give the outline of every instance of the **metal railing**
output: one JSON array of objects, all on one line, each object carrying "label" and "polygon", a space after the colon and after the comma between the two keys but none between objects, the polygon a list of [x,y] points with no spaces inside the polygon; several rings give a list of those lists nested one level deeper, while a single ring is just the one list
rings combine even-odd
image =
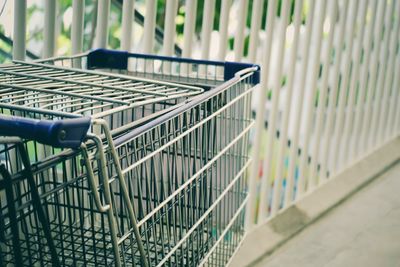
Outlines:
[{"label": "metal railing", "polygon": [[[251,10],[247,0],[221,0],[218,35],[220,42],[216,59],[225,60],[228,50],[228,33],[234,5],[237,13],[232,15],[236,20],[233,52],[236,61],[254,61],[262,64],[262,79],[254,105],[257,116],[252,145],[253,149],[253,165],[248,176],[250,196],[246,219],[248,228],[264,222],[337,174],[398,135],[400,131],[400,77],[399,29],[400,0],[353,0],[349,1],[329,0],[281,0],[268,0],[265,30],[261,28],[263,14],[264,0],[253,0]],[[14,59],[23,59],[25,54],[26,14],[26,0],[15,0],[14,5]],[[193,56],[197,0],[186,0],[185,4],[185,17],[182,56],[189,57]],[[178,0],[166,1],[165,27],[162,53],[169,56],[173,54],[176,36],[174,17],[177,13]],[[202,59],[210,58],[210,44],[217,1],[205,1],[201,35]],[[73,0],[73,18],[71,40],[73,53],[82,53],[83,16],[84,0]],[[156,0],[147,0],[146,5],[143,50],[138,52],[153,53],[156,10]],[[111,0],[98,0],[96,47],[106,47],[108,35],[108,16]],[[132,46],[132,29],[134,6],[134,0],[124,0],[122,7],[122,49],[129,50]],[[49,0],[45,4],[45,56],[54,55],[54,2]],[[249,39],[249,55],[244,57],[244,43],[247,35]],[[252,13],[250,27],[246,23],[248,11]]]}]

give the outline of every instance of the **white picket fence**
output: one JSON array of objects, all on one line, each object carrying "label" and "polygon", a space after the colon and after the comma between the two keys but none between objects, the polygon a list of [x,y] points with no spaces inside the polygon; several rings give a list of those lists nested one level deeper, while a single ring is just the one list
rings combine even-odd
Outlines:
[{"label": "white picket fence", "polygon": [[[250,11],[247,0],[222,0],[218,32],[219,46],[216,60],[225,60],[229,52],[228,39],[229,17],[235,16],[235,35],[233,51],[235,61],[246,61],[259,63],[262,67],[262,79],[253,103],[257,116],[252,145],[253,149],[253,158],[249,181],[250,200],[247,209],[246,223],[249,229],[276,215],[279,210],[288,206],[370,153],[400,134],[400,57],[399,48],[400,0],[394,0],[295,0],[268,0],[266,30],[261,29],[264,0],[254,0]],[[26,28],[27,0],[14,0],[14,38],[13,55],[15,59],[24,59]],[[195,47],[195,17],[198,0],[185,0],[185,18],[182,56],[193,57]],[[175,25],[178,4],[178,0],[167,0],[166,5],[164,36],[162,54],[172,56],[176,38]],[[200,43],[202,59],[210,58],[210,45],[216,4],[216,0],[206,0],[204,5]],[[43,55],[47,57],[55,54],[55,15],[56,1],[44,0],[45,18]],[[73,54],[82,52],[84,9],[85,0],[73,0],[73,14],[71,36]],[[157,1],[147,0],[141,53],[154,53],[154,36]],[[95,47],[107,47],[110,0],[98,0],[96,39]],[[128,50],[132,48],[132,33],[134,0],[123,0],[121,49]],[[243,57],[245,35],[249,35],[249,56]],[[249,11],[252,15],[250,28],[246,28],[246,19]]]}]

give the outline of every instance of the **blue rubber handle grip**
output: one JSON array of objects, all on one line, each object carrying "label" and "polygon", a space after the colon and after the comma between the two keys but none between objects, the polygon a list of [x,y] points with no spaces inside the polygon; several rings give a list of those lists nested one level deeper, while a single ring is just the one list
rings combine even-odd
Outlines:
[{"label": "blue rubber handle grip", "polygon": [[80,146],[87,134],[91,121],[91,117],[86,117],[61,120],[40,120],[23,118],[15,116],[8,116],[0,115],[0,136],[16,136],[24,139],[33,140],[43,144],[49,145],[60,148],[76,148]]}]

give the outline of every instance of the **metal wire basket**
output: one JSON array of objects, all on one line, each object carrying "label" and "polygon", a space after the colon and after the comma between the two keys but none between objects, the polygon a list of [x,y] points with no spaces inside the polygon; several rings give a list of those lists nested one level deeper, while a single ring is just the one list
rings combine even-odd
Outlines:
[{"label": "metal wire basket", "polygon": [[[19,136],[23,140],[7,137],[0,141],[3,145],[0,154],[2,166],[0,184],[1,207],[0,228],[0,264],[4,265],[117,266],[145,265],[152,266],[170,265],[188,266],[201,265],[218,266],[226,264],[234,253],[244,236],[243,219],[247,199],[246,176],[250,160],[248,156],[248,142],[249,132],[253,124],[250,109],[251,94],[258,77],[258,67],[244,64],[235,76],[224,83],[139,127],[119,135],[112,135],[108,122],[94,117],[51,121],[26,119],[18,105],[5,108],[20,117],[0,116],[0,135]],[[38,161],[41,147],[35,140],[56,149],[61,146],[64,150]],[[52,114],[50,110],[37,113],[46,118]],[[32,132],[23,132],[27,127],[31,127]],[[93,131],[98,126],[99,132]]]}]

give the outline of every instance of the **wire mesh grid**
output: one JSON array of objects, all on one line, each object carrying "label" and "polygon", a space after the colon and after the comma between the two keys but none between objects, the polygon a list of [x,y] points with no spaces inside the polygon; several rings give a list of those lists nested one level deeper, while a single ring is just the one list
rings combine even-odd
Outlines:
[{"label": "wire mesh grid", "polygon": [[65,68],[37,63],[16,62],[13,64],[3,65],[0,70],[0,107],[39,114],[46,114],[64,118],[84,116],[90,116],[94,119],[99,118],[106,120],[111,129],[115,129],[123,126],[128,123],[141,121],[148,116],[152,117],[174,107],[179,103],[183,103],[189,98],[202,92],[201,88],[192,86],[149,80],[114,74],[106,74],[97,72]]},{"label": "wire mesh grid", "polygon": [[[88,142],[87,155],[81,150],[55,153],[44,161],[34,162],[31,167],[35,184],[40,196],[40,204],[48,218],[53,248],[62,265],[108,266],[119,265],[129,266],[147,263],[151,266],[167,265],[193,266],[201,264],[213,266],[217,263],[226,263],[243,237],[243,218],[244,206],[247,199],[246,186],[247,169],[250,161],[248,157],[248,138],[252,123],[250,108],[251,93],[253,89],[251,82],[253,70],[212,91],[143,126],[114,139],[102,140],[100,147]],[[2,145],[0,153],[0,160],[12,175],[12,188],[18,204],[15,219],[19,228],[17,238],[20,245],[21,264],[26,266],[54,264],[50,247],[35,209],[34,202],[30,196],[33,190],[27,183],[27,173],[13,145]],[[1,224],[4,233],[12,234],[12,216],[4,194],[0,194]],[[12,238],[5,236],[1,239],[0,252],[4,264],[15,264]],[[43,146],[32,141],[24,141],[25,151],[31,159],[39,159]],[[140,236],[139,240],[133,235],[132,220],[129,214],[130,204],[134,211]],[[108,212],[100,211],[95,200],[96,193],[100,195],[100,200],[113,208]],[[90,183],[90,169],[98,184],[95,190]],[[129,200],[124,199],[122,180],[126,183]],[[20,109],[7,108],[13,112],[21,113]],[[145,252],[141,254],[139,242],[143,247]],[[101,159],[98,153],[103,153],[104,164]]]},{"label": "wire mesh grid", "polygon": [[[200,86],[208,88],[217,86],[225,82],[226,78],[224,75],[225,66],[224,62],[209,61],[180,58],[157,56],[130,53],[126,55],[126,66],[120,68],[110,67],[114,63],[115,59],[109,56],[108,51],[101,49],[90,52],[72,56],[50,58],[37,61],[37,62],[70,68],[70,67],[81,68],[89,68],[108,73],[118,73],[140,77],[159,80],[176,82]],[[97,55],[101,56],[102,61],[95,64],[91,63],[91,58],[96,57]]]}]

